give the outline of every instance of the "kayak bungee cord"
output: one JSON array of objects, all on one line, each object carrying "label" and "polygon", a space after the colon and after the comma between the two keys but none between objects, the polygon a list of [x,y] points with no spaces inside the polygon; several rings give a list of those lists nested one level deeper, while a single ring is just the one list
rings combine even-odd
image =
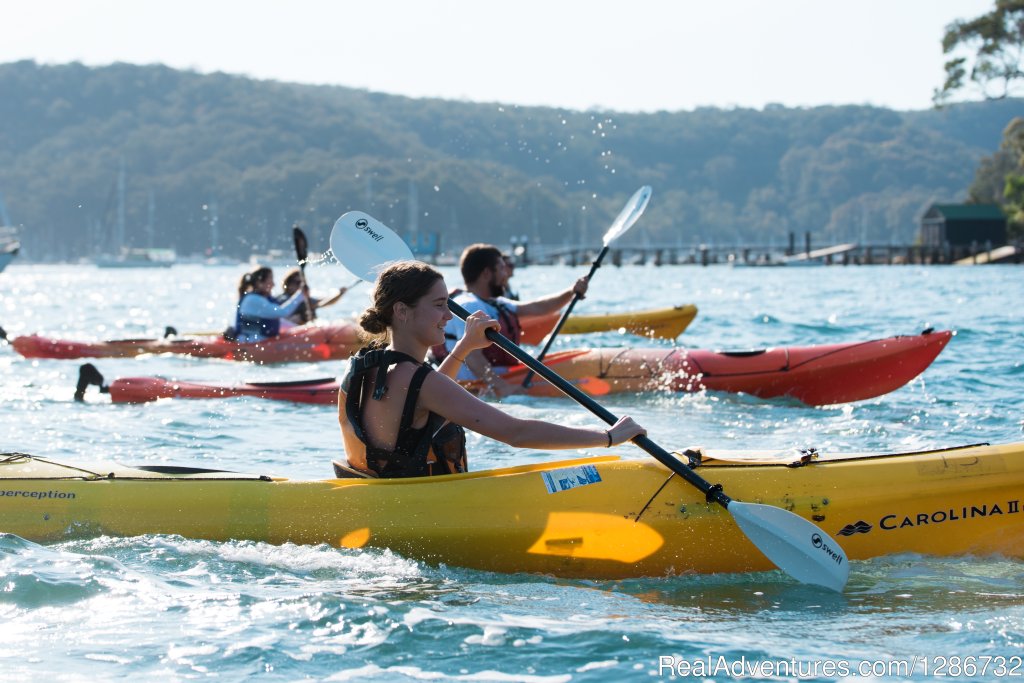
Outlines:
[{"label": "kayak bungee cord", "polygon": [[[77,471],[90,475],[87,479],[107,479],[112,477],[112,473],[103,474],[86,469],[46,459],[41,457],[19,452],[5,452],[0,454],[0,466],[22,462],[26,460],[30,460],[47,464],[60,468]],[[66,477],[78,479],[83,477]]]}]

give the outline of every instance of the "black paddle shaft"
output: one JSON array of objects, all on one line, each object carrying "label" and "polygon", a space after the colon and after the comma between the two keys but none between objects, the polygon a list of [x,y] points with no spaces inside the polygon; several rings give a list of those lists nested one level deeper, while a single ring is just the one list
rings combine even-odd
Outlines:
[{"label": "black paddle shaft", "polygon": [[[613,425],[618,421],[617,417],[579,389],[533,357],[500,333],[489,328],[486,332],[487,338],[608,424]],[[688,466],[684,464],[646,436],[638,436],[631,441],[701,491],[709,502],[716,502],[726,509],[731,501],[719,484],[712,485]],[[467,310],[449,298],[448,303],[449,308],[455,315],[464,320],[470,315]]]},{"label": "black paddle shaft", "polygon": [[[555,338],[559,333],[580,297],[575,294],[568,306],[549,335],[543,348],[537,357],[537,361],[542,361],[552,345]],[[598,256],[593,262],[590,270],[586,277],[588,283],[602,263],[603,259],[609,250],[609,245],[604,245]],[[523,387],[529,387],[534,374],[532,369],[526,376],[522,384]]]},{"label": "black paddle shaft", "polygon": [[[302,229],[296,223],[293,227],[293,241],[300,270],[300,278],[304,290],[307,286],[305,278],[305,267],[308,255],[308,241]],[[311,320],[315,319],[315,312],[309,299],[305,297],[304,306],[307,313],[307,317]]]}]

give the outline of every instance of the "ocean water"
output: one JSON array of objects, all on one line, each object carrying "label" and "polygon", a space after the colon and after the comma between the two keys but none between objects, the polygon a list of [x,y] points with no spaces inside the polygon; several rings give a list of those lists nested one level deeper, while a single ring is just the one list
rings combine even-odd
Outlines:
[{"label": "ocean water", "polygon": [[[416,562],[387,551],[198,541],[172,536],[89,539],[42,546],[0,531],[0,680],[87,680],[138,677],[165,679],[567,681],[707,679],[837,680],[842,678],[991,680],[1024,676],[1024,562],[1001,558],[904,555],[852,563],[850,584],[842,596],[799,584],[779,572],[609,581],[577,581],[525,574],[497,574]],[[614,413],[633,415],[662,446],[895,452],[971,443],[1024,441],[1024,270],[1016,266],[776,268],[605,266],[597,274],[579,313],[695,303],[701,312],[676,343],[695,348],[739,349],[863,340],[936,328],[957,331],[950,344],[923,375],[891,394],[855,404],[812,408],[790,401],[721,394],[611,396],[601,402]],[[169,401],[140,406],[116,406],[93,391],[82,405],[71,400],[80,361],[26,360],[0,344],[0,451],[20,451],[67,461],[111,459],[128,464],[177,464],[323,479],[341,450],[334,408],[255,400]],[[42,266],[15,262],[0,275],[0,324],[11,337],[34,332],[75,339],[153,336],[171,324],[181,331],[222,330],[229,320],[242,267],[177,266],[167,270],[103,270],[90,266]],[[92,360],[107,378],[156,374],[186,379],[227,381],[300,379],[344,374],[345,362],[264,366],[176,357]],[[518,415],[596,427],[596,419],[568,400],[512,397],[502,407]],[[568,454],[522,451],[471,435],[472,469],[545,461]],[[587,268],[531,267],[517,270],[514,284],[526,299],[566,287]],[[558,347],[670,344],[609,333],[559,340]],[[339,266],[322,265],[307,270],[314,293],[352,282]],[[342,319],[365,306],[368,289],[364,284],[322,315]],[[625,457],[649,457],[626,446]]]}]

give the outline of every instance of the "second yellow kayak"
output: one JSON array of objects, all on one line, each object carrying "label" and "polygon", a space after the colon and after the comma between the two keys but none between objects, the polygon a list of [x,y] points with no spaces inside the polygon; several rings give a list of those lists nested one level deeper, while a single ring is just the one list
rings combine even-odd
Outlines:
[{"label": "second yellow kayak", "polygon": [[[614,313],[583,315],[570,315],[559,334],[581,334],[616,331],[654,338],[673,339],[681,334],[694,319],[698,311],[695,305],[688,304],[671,307]],[[523,330],[522,342],[526,344],[539,344],[552,331],[560,316],[560,312],[548,315],[522,318],[521,323]]]}]

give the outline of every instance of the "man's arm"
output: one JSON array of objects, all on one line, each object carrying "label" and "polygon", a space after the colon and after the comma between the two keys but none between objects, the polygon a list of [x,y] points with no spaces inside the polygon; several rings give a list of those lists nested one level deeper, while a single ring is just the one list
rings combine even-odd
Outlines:
[{"label": "man's arm", "polygon": [[586,277],[581,277],[568,289],[550,296],[525,303],[520,303],[517,308],[516,313],[521,316],[536,316],[543,315],[557,311],[566,306],[578,292],[580,300],[585,298],[589,283]]}]

